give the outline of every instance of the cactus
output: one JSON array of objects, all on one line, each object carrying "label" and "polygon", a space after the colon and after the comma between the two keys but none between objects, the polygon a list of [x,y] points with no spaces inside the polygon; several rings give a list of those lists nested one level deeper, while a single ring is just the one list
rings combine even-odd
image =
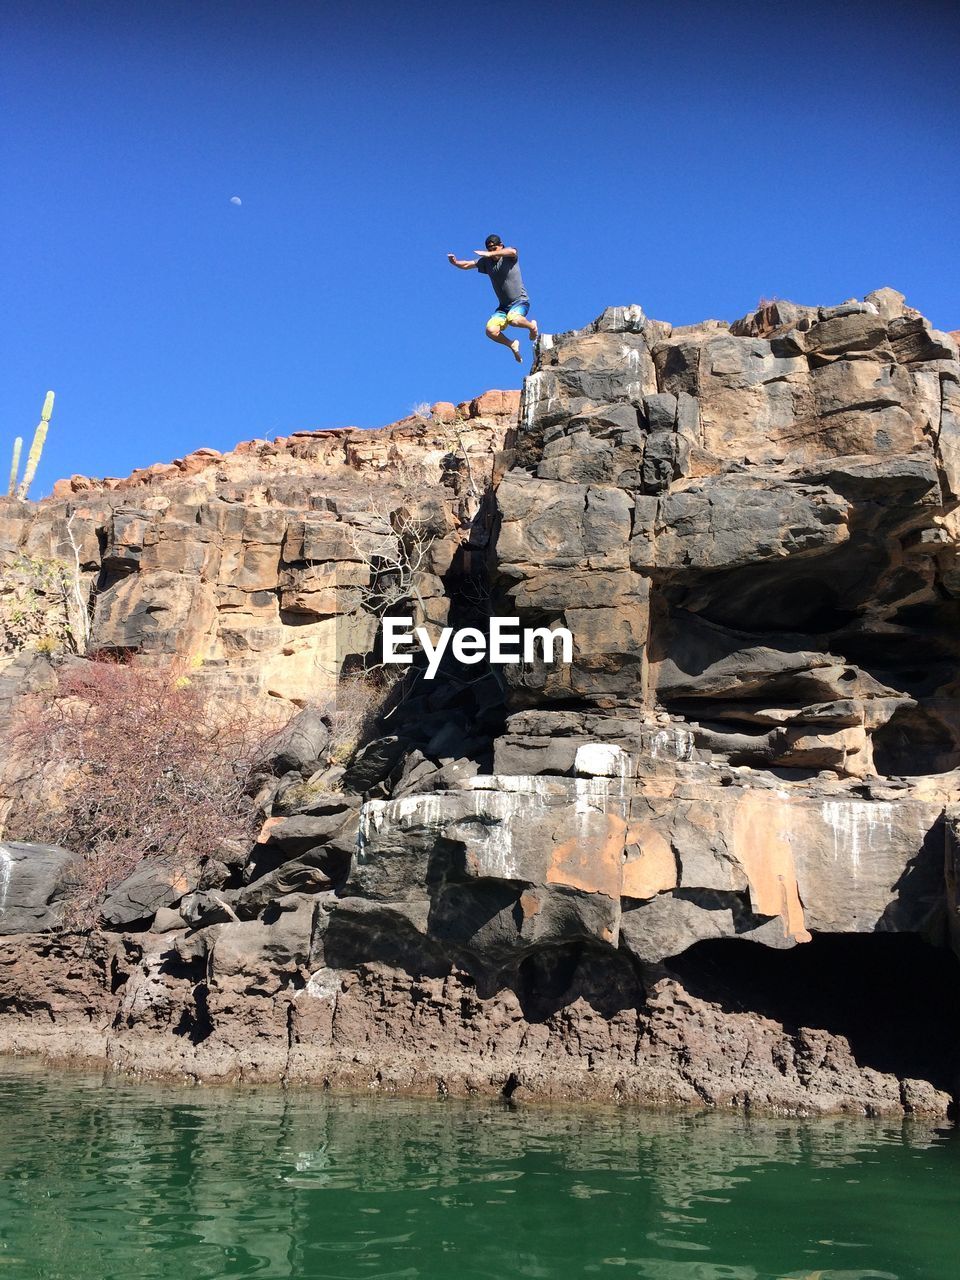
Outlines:
[{"label": "cactus", "polygon": [[8,496],[13,497],[15,492],[22,448],[22,437],[17,436],[14,442],[11,468],[10,473],[8,489]]},{"label": "cactus", "polygon": [[37,426],[28,455],[23,478],[17,490],[17,498],[22,501],[26,499],[27,493],[36,473],[48,429],[54,401],[54,391],[48,391],[46,395],[40,421]]}]

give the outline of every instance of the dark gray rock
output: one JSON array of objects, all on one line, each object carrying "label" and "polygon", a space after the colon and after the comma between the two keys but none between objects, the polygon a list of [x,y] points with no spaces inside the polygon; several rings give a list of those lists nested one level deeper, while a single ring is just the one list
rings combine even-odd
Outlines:
[{"label": "dark gray rock", "polygon": [[572,775],[577,748],[587,738],[557,737],[535,737],[512,734],[498,739],[495,745],[494,768],[497,774],[513,775],[534,774]]},{"label": "dark gray rock", "polygon": [[696,942],[711,938],[740,936],[763,942],[769,946],[786,948],[796,945],[794,939],[785,935],[780,919],[767,920],[754,916],[744,906],[738,895],[705,890],[694,893],[662,893],[647,902],[625,908],[620,921],[621,946],[638,960],[645,963],[660,963],[664,958],[679,955]]},{"label": "dark gray rock", "polygon": [[366,793],[389,776],[403,755],[406,748],[405,743],[396,736],[387,736],[370,742],[360,750],[346,768],[341,780],[342,790],[361,794]]},{"label": "dark gray rock", "polygon": [[671,430],[651,433],[646,442],[641,473],[643,490],[647,493],[654,494],[667,490],[672,481],[683,472],[683,462],[682,439]]},{"label": "dark gray rock", "polygon": [[36,932],[55,928],[61,921],[63,900],[74,882],[69,869],[78,861],[77,855],[56,846],[18,842],[0,843],[0,935]]},{"label": "dark gray rock", "polygon": [[324,758],[330,739],[330,718],[317,708],[307,707],[285,726],[283,730],[270,741],[263,763],[273,774],[280,775],[293,771],[305,778],[318,770]]},{"label": "dark gray rock", "polygon": [[125,928],[136,925],[146,927],[160,908],[173,906],[186,894],[196,888],[199,878],[198,867],[176,865],[163,858],[157,857],[144,860],[129,876],[107,893],[98,911],[107,928]]},{"label": "dark gray rock", "polygon": [[289,856],[298,855],[325,843],[340,830],[353,812],[351,807],[344,804],[320,814],[304,815],[272,819],[265,824],[258,843],[261,849],[278,850]]}]

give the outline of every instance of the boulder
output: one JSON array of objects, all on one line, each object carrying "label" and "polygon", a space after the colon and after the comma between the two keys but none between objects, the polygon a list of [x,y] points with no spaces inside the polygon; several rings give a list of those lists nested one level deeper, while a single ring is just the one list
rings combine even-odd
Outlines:
[{"label": "boulder", "polygon": [[371,790],[390,775],[402,757],[406,748],[404,742],[395,735],[379,738],[367,744],[359,750],[347,766],[341,779],[341,785],[344,791],[363,794]]},{"label": "boulder", "polygon": [[123,929],[148,924],[160,909],[173,906],[196,887],[199,877],[198,868],[194,865],[176,864],[162,857],[152,857],[145,860],[126,878],[107,893],[99,908],[99,916],[107,927]]},{"label": "boulder", "polygon": [[0,935],[38,932],[56,928],[61,923],[63,902],[75,880],[70,871],[78,861],[76,854],[56,846],[13,841],[0,844]]},{"label": "boulder", "polygon": [[328,714],[316,707],[307,707],[297,715],[276,735],[271,739],[261,765],[277,776],[296,771],[306,779],[320,768],[330,741],[330,719]]}]

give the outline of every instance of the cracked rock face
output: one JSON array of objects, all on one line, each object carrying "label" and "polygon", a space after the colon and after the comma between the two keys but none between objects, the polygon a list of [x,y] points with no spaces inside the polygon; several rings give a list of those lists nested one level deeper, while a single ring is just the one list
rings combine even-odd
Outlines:
[{"label": "cracked rock face", "polygon": [[[573,632],[573,662],[469,670],[447,663],[434,685],[421,682],[378,738],[338,771],[318,771],[326,729],[308,709],[283,742],[282,779],[264,790],[260,841],[220,867],[197,867],[180,897],[167,876],[116,887],[104,906],[104,927],[87,953],[47,917],[5,925],[0,962],[0,1046],[102,1057],[126,1069],[214,1078],[282,1078],[391,1089],[756,1107],[779,1111],[945,1112],[960,1080],[952,1012],[960,997],[956,960],[960,707],[957,685],[960,608],[960,372],[956,345],[885,288],[861,301],[820,309],[776,301],[740,321],[673,328],[633,307],[612,308],[586,329],[542,338],[519,407],[493,392],[461,415],[462,446],[441,453],[445,405],[425,424],[379,433],[313,433],[219,457],[198,456],[98,488],[76,476],[52,504],[0,511],[9,555],[63,541],[72,509],[96,595],[94,631],[108,645],[200,651],[222,685],[311,701],[306,659],[369,650],[375,628],[359,606],[369,570],[357,540],[390,540],[391,524],[369,499],[369,477],[420,467],[419,511],[441,531],[423,585],[431,623],[476,621],[478,610]],[[0,691],[8,699],[28,674],[23,654],[12,655]],[[34,896],[54,901],[57,866]],[[332,619],[341,648],[322,649]]]}]

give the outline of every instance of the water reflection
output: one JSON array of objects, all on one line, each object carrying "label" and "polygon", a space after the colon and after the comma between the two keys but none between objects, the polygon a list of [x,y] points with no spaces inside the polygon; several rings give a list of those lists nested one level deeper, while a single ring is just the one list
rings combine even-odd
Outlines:
[{"label": "water reflection", "polygon": [[776,1121],[712,1115],[656,1116],[629,1110],[534,1108],[328,1096],[312,1090],[194,1089],[139,1085],[14,1063],[0,1069],[0,1277],[337,1277],[531,1277],[625,1275],[671,1280],[953,1280],[957,1245],[957,1146],[951,1137],[924,1125],[842,1120]]}]

